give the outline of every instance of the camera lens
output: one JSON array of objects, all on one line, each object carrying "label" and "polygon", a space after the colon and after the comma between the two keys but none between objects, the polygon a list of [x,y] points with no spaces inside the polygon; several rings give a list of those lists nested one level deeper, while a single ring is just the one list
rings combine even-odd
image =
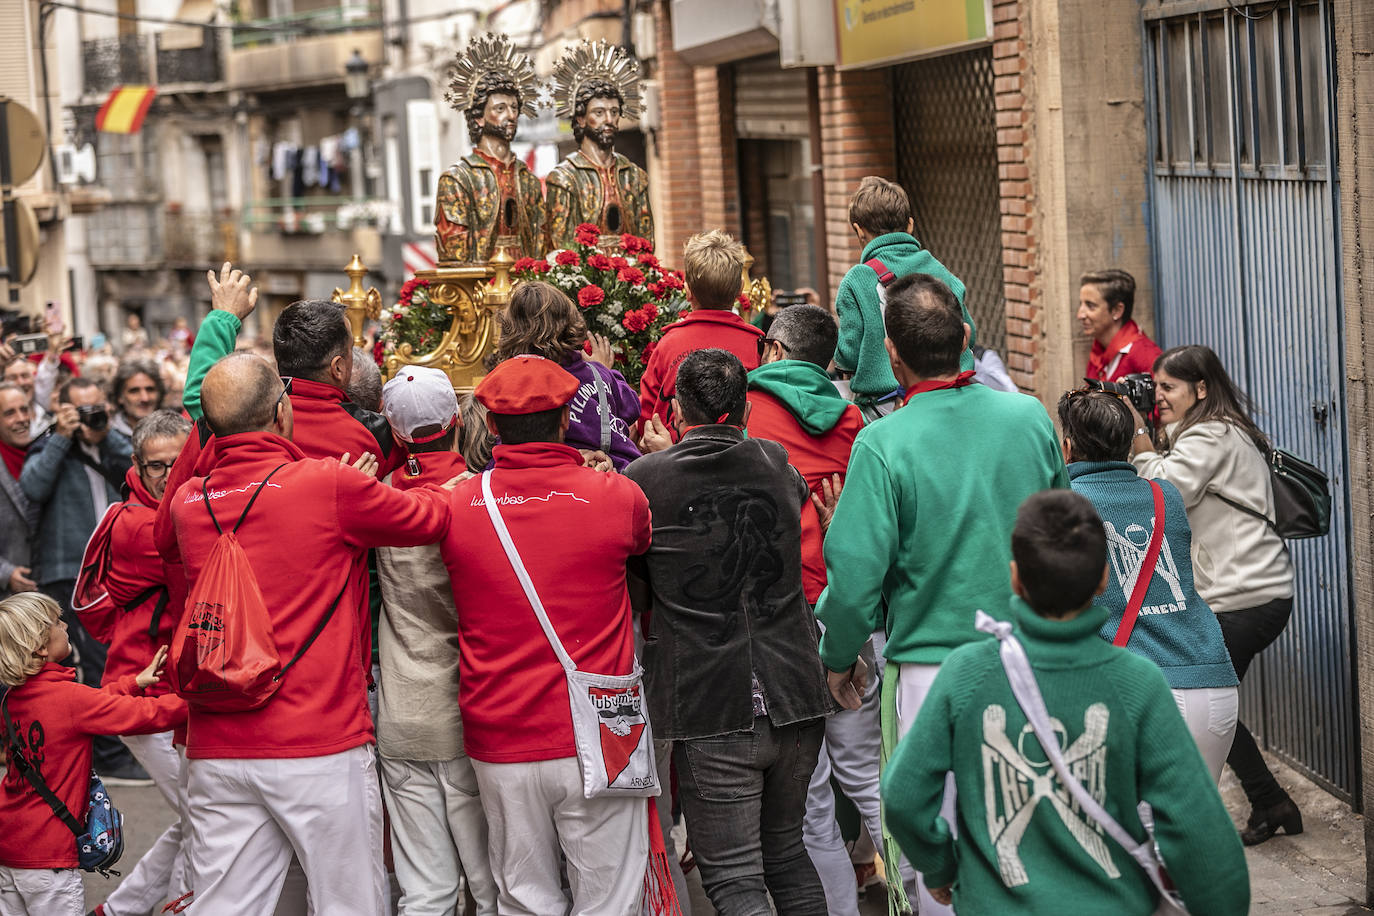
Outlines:
[{"label": "camera lens", "polygon": [[82,424],[93,430],[102,430],[108,425],[108,413],[104,407],[96,405],[78,407],[78,411]]}]

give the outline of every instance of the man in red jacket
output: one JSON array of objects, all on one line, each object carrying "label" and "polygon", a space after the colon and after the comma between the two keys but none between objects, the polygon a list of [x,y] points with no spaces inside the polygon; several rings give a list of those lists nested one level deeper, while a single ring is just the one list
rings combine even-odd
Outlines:
[{"label": "man in red jacket", "polygon": [[[822,549],[825,528],[839,494],[853,444],[865,421],[859,408],[841,395],[826,372],[838,344],[838,327],[831,313],[810,304],[780,309],[763,343],[762,365],[749,373],[749,436],[782,443],[792,464],[801,473],[813,495],[801,511],[802,578],[807,601],[814,607],[827,582]],[[873,676],[859,710],[843,710],[826,719],[825,738],[810,785],[804,831],[806,845],[825,889],[830,914],[850,916],[858,913],[855,874],[836,821],[832,775],[858,809],[871,836],[881,837],[879,781],[880,726],[878,676]],[[862,653],[871,671],[875,667],[871,642]],[[902,872],[909,882],[915,879],[908,865]]]},{"label": "man in red jacket", "polygon": [[[110,566],[101,584],[115,610],[102,686],[108,688],[125,676],[139,674],[152,661],[159,647],[169,646],[176,621],[168,611],[167,571],[154,543],[154,522],[171,467],[190,433],[191,424],[173,410],[157,410],[142,420],[133,428],[133,465],[126,477],[127,498],[110,511],[116,512],[110,531]],[[168,899],[178,897],[190,888],[185,880],[184,825],[179,818],[164,832],[95,912],[101,916],[150,913]],[[178,789],[183,761],[173,742],[172,731],[126,736],[122,739],[150,776],[173,811],[181,812],[184,799]],[[144,691],[147,696],[172,692],[165,680]]]},{"label": "man in red jacket", "polygon": [[[642,797],[584,797],[564,670],[544,634],[490,520],[479,476],[458,484],[451,496],[452,524],[440,547],[454,587],[460,642],[460,690],[465,748],[472,761],[489,827],[490,863],[497,882],[499,912],[537,916],[570,912],[560,876],[560,849],[566,857],[573,913],[637,914],[648,851],[647,805]],[[554,362],[535,356],[517,356],[500,363],[475,389],[474,395],[489,411],[488,428],[500,438],[490,479],[491,492],[553,627],[579,670],[609,675],[627,675],[636,667],[626,562],[649,549],[651,526],[647,498],[630,479],[585,468],[579,451],[561,442],[570,420],[567,404],[579,387],[577,379]]]},{"label": "man in red jacket", "polygon": [[294,851],[305,873],[313,913],[373,916],[384,907],[380,788],[373,751],[374,733],[367,706],[366,549],[436,542],[449,528],[447,495],[435,488],[395,489],[334,459],[310,459],[292,442],[293,412],[287,389],[266,361],[247,353],[222,358],[205,376],[202,395],[206,419],[215,436],[214,463],[205,479],[193,478],[171,496],[172,537],[157,535],[161,554],[183,563],[192,590],[218,535],[213,519],[238,520],[254,491],[259,494],[237,532],[270,614],[278,653],[284,663],[308,645],[265,705],[250,711],[225,713],[193,708],[188,724],[189,809],[195,908],[207,913],[260,913],[272,910]]},{"label": "man in red jacket", "polygon": [[648,432],[655,417],[677,437],[670,415],[678,367],[689,353],[706,348],[724,348],[738,357],[748,371],[759,365],[758,342],[764,334],[732,312],[741,292],[745,253],[743,245],[722,231],[713,230],[690,238],[684,250],[684,268],[687,298],[695,308],[686,317],[667,326],[652,353],[641,380],[641,426]]}]

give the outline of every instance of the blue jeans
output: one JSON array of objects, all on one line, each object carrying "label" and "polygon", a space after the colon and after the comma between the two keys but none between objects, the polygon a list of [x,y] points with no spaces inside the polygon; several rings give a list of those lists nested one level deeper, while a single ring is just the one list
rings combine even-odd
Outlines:
[{"label": "blue jeans", "polygon": [[770,916],[770,893],[778,913],[790,916],[825,916],[827,911],[823,888],[803,842],[803,827],[809,783],[824,733],[822,718],[777,728],[765,717],[758,717],[751,731],[680,741],[675,748],[680,798],[686,820],[689,844],[700,870],[705,891],[721,916]]}]

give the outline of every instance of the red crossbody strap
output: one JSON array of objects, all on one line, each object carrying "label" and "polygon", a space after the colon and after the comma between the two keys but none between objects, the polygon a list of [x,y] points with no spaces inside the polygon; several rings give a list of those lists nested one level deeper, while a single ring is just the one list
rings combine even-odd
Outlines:
[{"label": "red crossbody strap", "polygon": [[874,257],[864,262],[864,265],[877,272],[879,282],[884,286],[890,285],[896,277],[879,258]]},{"label": "red crossbody strap", "polygon": [[1156,481],[1150,479],[1154,506],[1154,527],[1148,547],[1137,575],[1134,587],[1113,641],[1113,646],[1124,647],[1128,643],[1150,584],[1153,578],[1163,539],[1164,521],[1164,503],[1162,490]]}]

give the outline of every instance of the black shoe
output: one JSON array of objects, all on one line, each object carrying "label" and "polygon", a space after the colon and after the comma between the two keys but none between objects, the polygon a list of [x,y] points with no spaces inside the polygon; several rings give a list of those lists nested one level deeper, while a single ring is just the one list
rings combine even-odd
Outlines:
[{"label": "black shoe", "polygon": [[148,773],[136,760],[131,759],[126,762],[118,765],[104,772],[97,771],[102,781],[106,786],[120,786],[141,787],[152,786],[154,782]]},{"label": "black shoe", "polygon": [[1253,846],[1264,842],[1281,830],[1287,835],[1291,836],[1301,834],[1303,830],[1301,813],[1291,798],[1287,798],[1276,806],[1264,809],[1253,809],[1246,828],[1240,835],[1244,846]]}]

